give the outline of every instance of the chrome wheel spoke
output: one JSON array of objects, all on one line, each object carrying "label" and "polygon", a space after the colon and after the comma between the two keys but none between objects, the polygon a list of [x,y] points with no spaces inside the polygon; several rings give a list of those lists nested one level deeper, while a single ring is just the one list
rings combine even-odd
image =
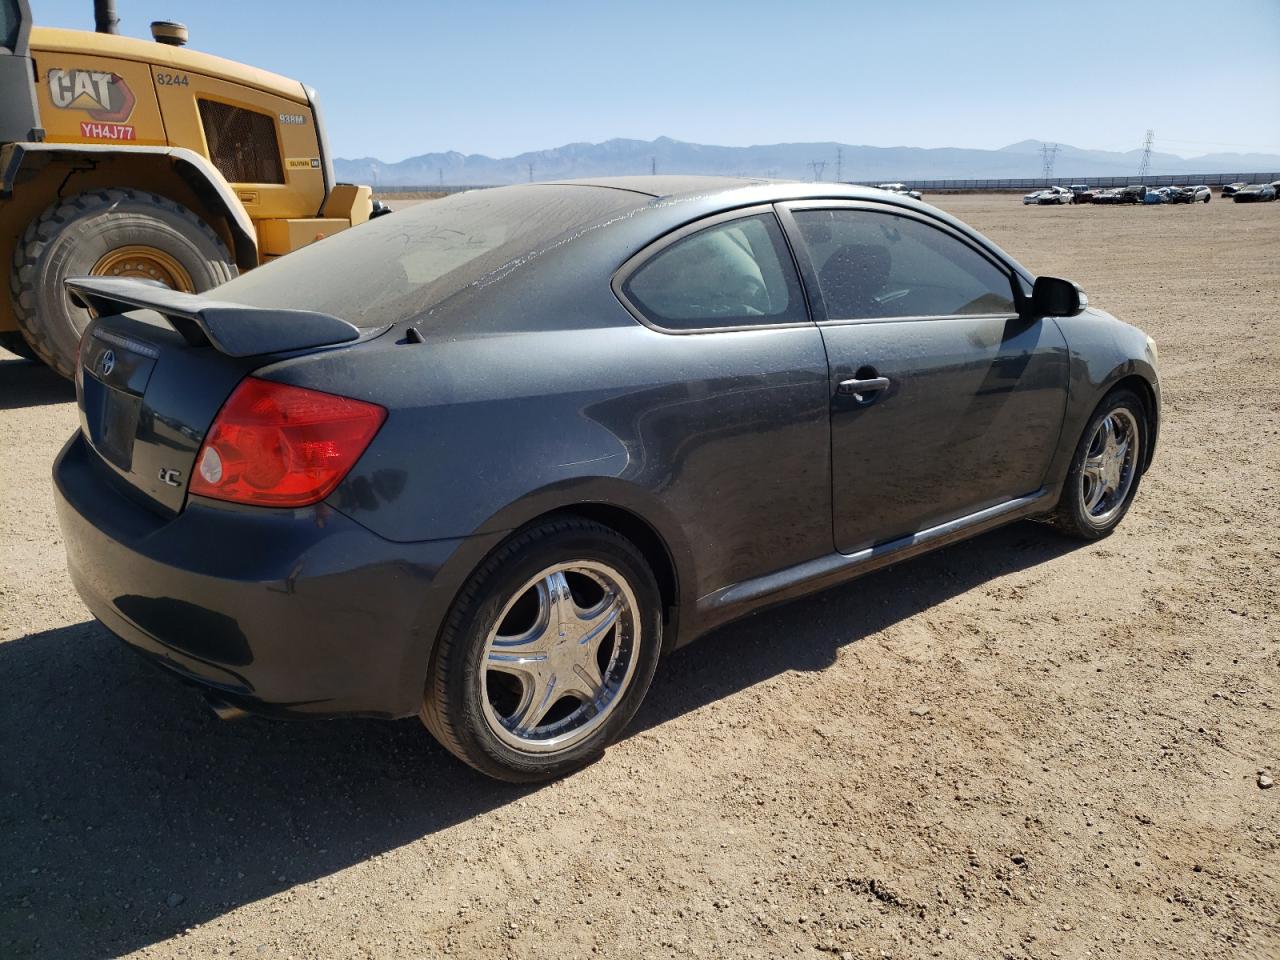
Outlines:
[{"label": "chrome wheel spoke", "polygon": [[578,644],[584,648],[582,652],[587,660],[595,661],[602,643],[608,636],[611,629],[615,626],[622,611],[622,600],[617,594],[609,593],[599,605],[584,614],[583,618],[586,628]]},{"label": "chrome wheel spoke", "polygon": [[547,576],[539,585],[540,601],[545,602],[549,607],[548,631],[561,637],[565,635],[566,629],[579,619],[578,610],[564,572],[556,571]]},{"label": "chrome wheel spoke", "polygon": [[1106,494],[1106,483],[1099,477],[1095,477],[1092,482],[1091,486],[1086,490],[1085,501],[1085,507],[1089,512],[1093,512]]},{"label": "chrome wheel spoke", "polygon": [[514,713],[506,720],[506,724],[515,734],[527,733],[535,729],[562,694],[557,676],[553,673],[548,676],[541,672],[528,674],[521,703]]},{"label": "chrome wheel spoke", "polygon": [[1116,437],[1115,430],[1114,415],[1108,415],[1101,424],[1102,437],[1102,448],[1105,453],[1109,454],[1113,451]]}]

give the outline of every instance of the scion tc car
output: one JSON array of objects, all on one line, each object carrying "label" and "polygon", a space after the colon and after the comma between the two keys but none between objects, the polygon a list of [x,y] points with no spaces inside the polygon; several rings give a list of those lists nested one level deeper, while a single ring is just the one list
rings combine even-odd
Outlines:
[{"label": "scion tc car", "polygon": [[200,687],[221,714],[419,716],[449,750],[491,776],[520,781],[556,776],[588,762],[621,733],[641,703],[660,655],[731,619],[1021,518],[1044,517],[1072,536],[1096,540],[1120,523],[1150,462],[1161,411],[1154,343],[1141,332],[1090,306],[1073,282],[1031,274],[980,234],[934,208],[884,191],[831,184],[658,177],[511,186],[429,202],[320,242],[199,296],[118,277],[70,280],[76,300],[96,313],[81,343],[76,380],[81,423],[54,466],[59,517],[74,583],[94,615],[127,642]]}]

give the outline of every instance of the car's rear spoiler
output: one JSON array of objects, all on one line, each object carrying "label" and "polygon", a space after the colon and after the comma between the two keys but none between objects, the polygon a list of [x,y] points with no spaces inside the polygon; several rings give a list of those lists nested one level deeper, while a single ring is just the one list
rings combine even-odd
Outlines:
[{"label": "car's rear spoiler", "polygon": [[74,302],[101,315],[112,314],[134,309],[145,309],[157,312],[192,346],[210,345],[223,354],[238,358],[285,352],[348,342],[360,338],[360,329],[347,321],[322,313],[299,310],[257,308],[175,291],[147,280],[115,277],[78,277],[65,280],[65,285]]}]

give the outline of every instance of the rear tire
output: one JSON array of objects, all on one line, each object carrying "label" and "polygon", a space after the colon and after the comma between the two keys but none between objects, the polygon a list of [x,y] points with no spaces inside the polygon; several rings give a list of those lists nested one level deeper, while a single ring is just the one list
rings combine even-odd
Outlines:
[{"label": "rear tire", "polygon": [[73,376],[80,335],[90,319],[88,311],[73,305],[62,284],[69,276],[102,275],[150,277],[175,288],[200,293],[233,278],[238,273],[226,246],[209,225],[187,207],[153,193],[129,189],[106,189],[83,193],[56,201],[28,226],[15,251],[10,288],[17,321],[34,353],[64,376]]},{"label": "rear tire", "polygon": [[[1145,404],[1134,391],[1124,388],[1110,393],[1100,404],[1089,421],[1078,443],[1058,504],[1046,520],[1064,534],[1079,539],[1093,541],[1109,535],[1125,516],[1139,487],[1151,431]],[[1107,440],[1108,424],[1114,446]]]},{"label": "rear tire", "polygon": [[662,643],[661,599],[655,577],[640,551],[613,529],[581,518],[565,515],[517,533],[484,562],[455,599],[430,662],[420,717],[441,745],[482,773],[512,783],[536,782],[565,775],[592,762],[621,734],[643,701],[658,661]]}]

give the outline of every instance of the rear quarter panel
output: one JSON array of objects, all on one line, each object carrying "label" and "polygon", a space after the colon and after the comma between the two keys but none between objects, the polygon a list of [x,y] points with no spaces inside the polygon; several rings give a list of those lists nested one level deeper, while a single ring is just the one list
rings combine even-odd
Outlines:
[{"label": "rear quarter panel", "polygon": [[365,455],[328,503],[390,540],[412,542],[512,529],[547,512],[577,503],[607,503],[626,509],[646,520],[666,542],[681,582],[682,604],[725,585],[832,551],[826,356],[816,327],[685,335],[665,334],[637,324],[605,288],[604,294],[579,307],[615,324],[396,342],[399,329],[368,345],[280,364],[265,373],[273,378],[345,392],[387,405],[390,417]]}]

